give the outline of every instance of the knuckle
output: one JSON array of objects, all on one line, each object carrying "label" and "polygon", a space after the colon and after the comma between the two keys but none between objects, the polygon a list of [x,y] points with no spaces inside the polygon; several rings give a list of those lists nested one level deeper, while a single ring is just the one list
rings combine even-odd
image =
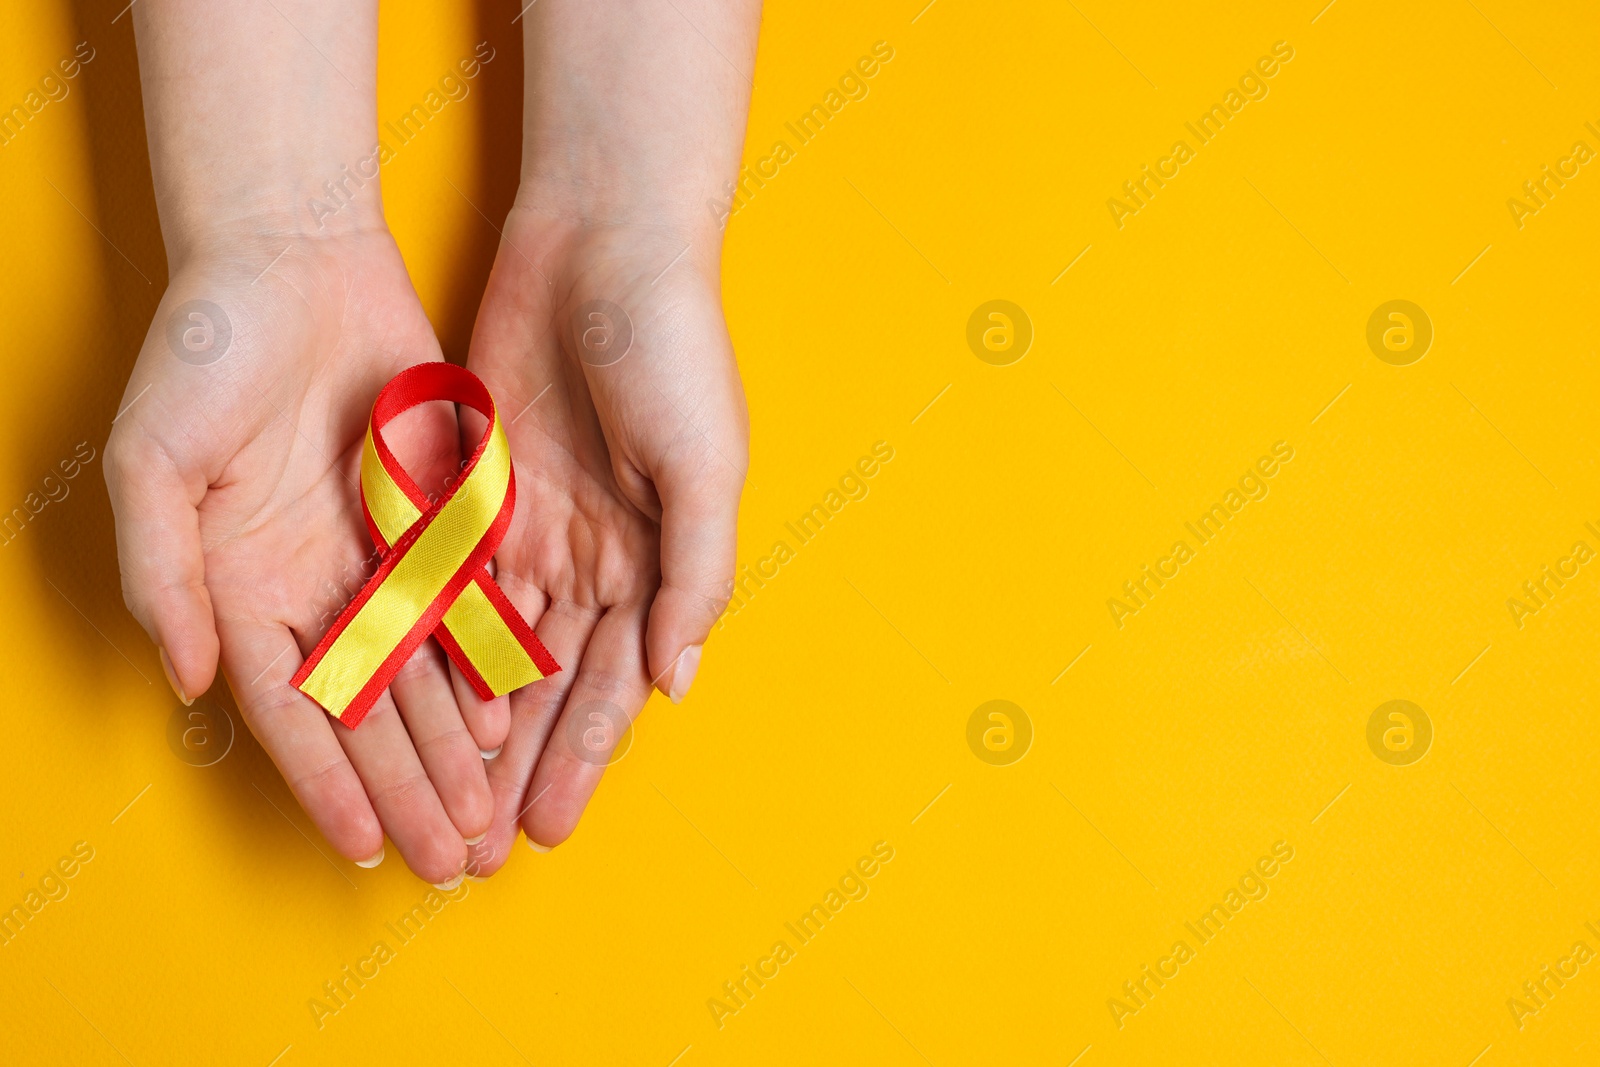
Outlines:
[{"label": "knuckle", "polygon": [[474,762],[478,760],[472,736],[458,718],[455,723],[429,734],[413,737],[419,751],[426,751],[430,756],[443,760],[456,760],[465,766],[467,754],[472,755]]},{"label": "knuckle", "polygon": [[255,693],[239,698],[238,705],[242,716],[254,732],[275,713],[309,699],[285,682],[266,686]]},{"label": "knuckle", "polygon": [[395,811],[400,818],[414,819],[432,792],[432,785],[424,775],[414,774],[403,774],[388,778],[378,784],[373,791],[374,800]]},{"label": "knuckle", "polygon": [[114,427],[108,439],[104,450],[103,473],[108,485],[114,488],[123,477],[137,466],[133,454],[134,446],[130,435],[123,427]]},{"label": "knuckle", "polygon": [[135,480],[171,463],[164,450],[156,441],[140,432],[137,427],[124,424],[114,427],[104,447],[103,474],[115,500],[115,491],[126,482]]},{"label": "knuckle", "polygon": [[391,681],[391,685],[398,683],[403,684],[408,681],[432,675],[438,671],[439,666],[428,645],[424,642],[401,667]]},{"label": "knuckle", "polygon": [[341,756],[328,759],[322,763],[290,778],[291,790],[309,806],[321,806],[325,803],[331,810],[342,813],[345,806],[339,803],[340,798],[330,795],[342,791],[335,780],[341,770],[347,766],[347,761]]},{"label": "knuckle", "polygon": [[719,587],[715,587],[708,592],[700,594],[700,599],[711,621],[714,621],[722,616],[731,602],[734,585],[734,580],[730,577]]},{"label": "knuckle", "polygon": [[352,859],[365,859],[382,846],[383,836],[381,827],[367,805],[363,803],[359,787],[352,781],[341,780],[348,765],[342,757],[335,757],[288,779],[291,790],[331,844],[343,854]]}]

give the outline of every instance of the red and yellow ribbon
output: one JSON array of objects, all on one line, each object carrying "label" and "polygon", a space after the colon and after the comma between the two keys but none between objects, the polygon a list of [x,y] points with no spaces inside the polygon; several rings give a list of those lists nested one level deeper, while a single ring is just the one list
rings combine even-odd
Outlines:
[{"label": "red and yellow ribbon", "polygon": [[[470,371],[439,361],[413,367],[392,378],[376,399],[364,444],[361,469],[361,497],[367,525],[382,563],[290,681],[346,726],[355,728],[423,641],[434,635],[481,698],[489,700],[561,669],[485,569],[504,537],[515,509],[515,484],[508,443],[488,389]],[[478,410],[489,422],[458,482],[432,503],[401,466],[383,439],[383,426],[416,405],[440,399]]]}]

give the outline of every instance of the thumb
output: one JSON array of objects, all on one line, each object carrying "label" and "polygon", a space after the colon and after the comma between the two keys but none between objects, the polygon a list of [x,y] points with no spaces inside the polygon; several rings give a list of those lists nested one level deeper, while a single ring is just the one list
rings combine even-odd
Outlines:
[{"label": "thumb", "polygon": [[195,498],[191,492],[173,460],[161,446],[134,427],[117,427],[107,445],[104,469],[114,514],[124,602],[158,647],[168,681],[185,705],[210,688],[217,668],[219,644],[207,585]]},{"label": "thumb", "polygon": [[737,518],[744,473],[714,454],[705,462],[676,467],[655,479],[662,506],[661,533],[661,583],[650,612],[646,640],[649,670],[657,688],[676,703],[682,700],[698,669],[703,643],[730,600],[734,576]]}]

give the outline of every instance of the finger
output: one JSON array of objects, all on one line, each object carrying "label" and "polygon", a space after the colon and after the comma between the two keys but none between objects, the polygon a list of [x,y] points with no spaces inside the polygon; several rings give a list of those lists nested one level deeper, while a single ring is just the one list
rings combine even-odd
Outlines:
[{"label": "finger", "polygon": [[699,462],[674,464],[673,468],[657,475],[655,480],[662,502],[661,539],[661,584],[650,610],[646,641],[649,677],[675,703],[682,700],[698,669],[703,643],[731,597],[735,561],[737,516],[744,471],[714,452]]},{"label": "finger", "polygon": [[253,620],[227,620],[220,627],[222,664],[244,721],[274,762],[300,804],[335,851],[363,866],[374,866],[383,858],[384,832],[361,782],[334,733],[335,728],[323,710],[288,683],[303,661],[294,635],[283,625]]},{"label": "finger", "polygon": [[205,583],[205,567],[196,506],[205,493],[205,484],[188,485],[166,451],[132,423],[115,429],[106,449],[105,476],[114,512],[123,593],[126,604],[161,651],[162,665],[174,690],[185,705],[211,687],[218,663],[219,647],[210,596]]},{"label": "finger", "polygon": [[334,731],[362,782],[384,828],[413,872],[430,883],[447,888],[459,879],[467,858],[467,846],[451,821],[420,760],[402,722],[390,692],[383,693],[356,730],[335,725]]},{"label": "finger", "polygon": [[492,760],[498,756],[506,740],[510,725],[510,696],[504,695],[483,700],[467,680],[453,660],[447,660],[450,681],[460,714],[479,752],[480,760]]},{"label": "finger", "polygon": [[540,798],[528,792],[528,786],[543,747],[580,670],[585,651],[600,615],[598,610],[580,607],[568,601],[554,601],[539,619],[535,632],[563,669],[556,674],[513,692],[510,702],[510,729],[502,754],[486,765],[495,800],[494,819],[485,844],[474,850],[474,862],[490,874],[505,862],[518,834],[522,817]]},{"label": "finger", "polygon": [[493,801],[478,746],[465,725],[440,647],[431,639],[424,642],[391,681],[390,691],[416,752],[450,820],[464,839],[479,839],[487,829],[493,812]]},{"label": "finger", "polygon": [[531,842],[550,849],[572,834],[607,765],[624,755],[631,742],[631,726],[650,694],[651,682],[645,666],[644,631],[646,613],[642,603],[609,608],[595,628],[560,719],[546,741],[528,789],[540,802],[527,808],[520,821]]}]

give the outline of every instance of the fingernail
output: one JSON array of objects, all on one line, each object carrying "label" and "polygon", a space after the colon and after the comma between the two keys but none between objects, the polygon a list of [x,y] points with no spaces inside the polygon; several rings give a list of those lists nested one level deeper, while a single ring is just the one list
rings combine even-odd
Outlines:
[{"label": "fingernail", "polygon": [[531,838],[527,838],[527,844],[533,850],[540,853],[546,853],[550,852],[553,846],[549,846],[543,845],[535,841]]},{"label": "fingernail", "polygon": [[459,886],[464,880],[466,876],[464,871],[447,881],[442,883],[435,883],[434,888],[443,891],[449,891]]},{"label": "fingernail", "polygon": [[697,644],[686,647],[680,655],[674,669],[668,693],[669,699],[676,704],[682,701],[694,679],[701,659],[702,645]]},{"label": "fingernail", "polygon": [[169,684],[182,703],[186,706],[192,706],[193,698],[187,696],[175,672],[173,664],[164,647],[158,647],[160,661],[167,680]]},{"label": "fingernail", "polygon": [[475,846],[482,843],[487,838],[487,832],[485,832],[472,838],[465,838],[463,842],[469,846]]},{"label": "fingernail", "polygon": [[491,760],[497,757],[503,750],[504,744],[491,750],[484,750],[480,749],[480,755],[485,760]]},{"label": "fingernail", "polygon": [[363,868],[373,868],[377,866],[383,861],[385,854],[384,848],[381,846],[377,853],[370,858],[365,860],[355,861],[356,865]]}]

